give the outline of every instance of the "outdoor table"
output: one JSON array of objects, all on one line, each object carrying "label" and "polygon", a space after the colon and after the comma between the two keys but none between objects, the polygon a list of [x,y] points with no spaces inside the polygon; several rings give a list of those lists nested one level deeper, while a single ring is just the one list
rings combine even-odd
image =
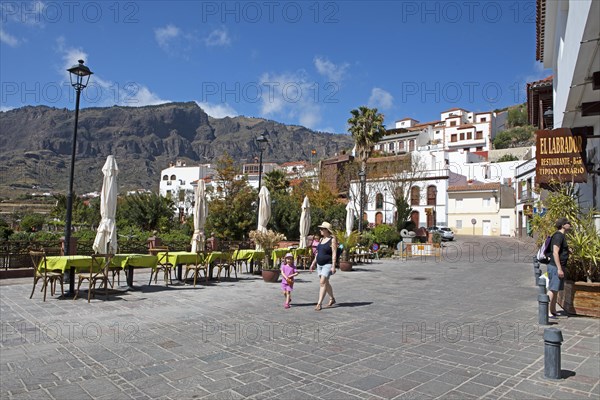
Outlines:
[{"label": "outdoor table", "polygon": [[[294,259],[297,265],[301,264],[299,262],[304,256],[308,256],[310,262],[310,257],[312,254],[312,249],[307,247],[308,248],[296,248],[291,251],[294,256]],[[305,268],[308,266],[304,265],[307,262],[303,261],[303,268],[307,269]]]},{"label": "outdoor table", "polygon": [[263,260],[265,256],[265,252],[260,250],[246,249],[240,249],[234,251],[232,258],[234,262],[242,262],[249,263],[250,269],[250,273],[254,272],[253,271],[254,260],[255,261]]},{"label": "outdoor table", "polygon": [[272,250],[271,254],[271,258],[273,261],[274,265],[277,265],[278,260],[282,259],[287,253],[291,253],[293,249],[285,248],[280,248]]},{"label": "outdoor table", "polygon": [[[180,252],[168,252],[167,262],[173,266],[177,266],[176,277],[177,281],[182,281],[182,264],[194,264],[197,262],[203,262],[204,257],[202,253],[190,252],[178,251]],[[165,252],[161,252],[157,254],[159,260],[163,257]],[[198,259],[198,255],[200,258]]]},{"label": "outdoor table", "polygon": [[74,288],[75,272],[76,268],[89,268],[92,262],[91,256],[70,255],[68,256],[46,256],[46,266],[47,270],[60,270],[64,274],[68,269],[69,273],[69,290],[66,297],[74,297]]},{"label": "outdoor table", "polygon": [[145,254],[115,254],[111,260],[111,264],[124,269],[127,268],[127,285],[129,290],[136,290],[133,285],[134,268],[156,268],[158,257],[153,255]]},{"label": "outdoor table", "polygon": [[55,270],[59,270],[64,273],[68,270],[80,268],[89,268],[92,262],[92,256],[70,255],[72,256],[46,256],[46,267],[48,271]]},{"label": "outdoor table", "polygon": [[212,264],[216,261],[226,260],[228,256],[227,257],[227,253],[218,251],[214,251],[212,252],[207,254],[205,261],[206,265],[208,266],[209,274],[209,278],[212,279],[212,276],[213,268]]}]

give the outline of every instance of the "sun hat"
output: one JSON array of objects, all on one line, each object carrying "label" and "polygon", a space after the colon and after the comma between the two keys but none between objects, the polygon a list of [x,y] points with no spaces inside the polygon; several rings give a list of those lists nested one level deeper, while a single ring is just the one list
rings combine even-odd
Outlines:
[{"label": "sun hat", "polygon": [[323,222],[322,224],[318,226],[318,228],[322,228],[326,229],[331,233],[333,233],[332,229],[332,225],[331,224],[327,222]]},{"label": "sun hat", "polygon": [[292,253],[287,253],[284,258],[291,258],[293,259],[294,257]]}]

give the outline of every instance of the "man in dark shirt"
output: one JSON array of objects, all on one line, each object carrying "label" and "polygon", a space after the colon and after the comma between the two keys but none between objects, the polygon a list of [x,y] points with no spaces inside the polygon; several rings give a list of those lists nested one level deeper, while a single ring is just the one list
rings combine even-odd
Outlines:
[{"label": "man in dark shirt", "polygon": [[555,224],[557,231],[553,234],[550,245],[551,253],[551,260],[547,266],[549,282],[548,287],[548,293],[550,302],[549,306],[550,318],[555,318],[557,315],[556,307],[557,297],[557,291],[564,289],[564,272],[566,268],[569,255],[569,249],[565,235],[571,228],[571,224],[567,218],[559,218]]}]

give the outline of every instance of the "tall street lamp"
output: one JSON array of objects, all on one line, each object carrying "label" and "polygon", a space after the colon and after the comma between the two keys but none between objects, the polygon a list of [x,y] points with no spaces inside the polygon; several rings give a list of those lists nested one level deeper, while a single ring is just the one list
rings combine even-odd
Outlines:
[{"label": "tall street lamp", "polygon": [[360,184],[359,190],[360,194],[359,195],[359,210],[358,229],[359,233],[363,233],[363,223],[364,223],[363,219],[365,208],[365,203],[364,205],[365,197],[366,175],[366,171],[362,167],[359,173],[359,186]]},{"label": "tall street lamp", "polygon": [[[77,134],[80,99],[81,92],[88,84],[90,77],[93,73],[85,64],[83,60],[78,60],[78,64],[66,70],[70,73],[70,81],[76,92],[75,120],[72,144],[72,149],[69,182],[69,187],[67,197],[65,227],[65,234],[64,255],[71,255],[71,224],[72,216],[73,194],[74,167],[75,163]],[[71,268],[69,274],[69,295],[74,295],[74,268]]]},{"label": "tall street lamp", "polygon": [[434,202],[433,223],[433,226],[437,226],[437,192],[438,194],[437,187],[435,187],[433,188]]},{"label": "tall street lamp", "polygon": [[260,134],[262,135],[260,137],[256,139],[260,151],[259,166],[258,187],[260,193],[263,167],[262,162],[263,157],[263,153],[266,148],[268,141],[264,134]]}]

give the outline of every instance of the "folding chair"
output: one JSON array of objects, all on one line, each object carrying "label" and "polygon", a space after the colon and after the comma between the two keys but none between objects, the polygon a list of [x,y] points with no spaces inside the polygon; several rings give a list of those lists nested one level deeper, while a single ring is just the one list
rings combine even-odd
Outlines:
[{"label": "folding chair", "polygon": [[162,271],[164,275],[164,281],[166,286],[168,286],[170,281],[172,285],[172,278],[171,273],[173,265],[169,263],[168,259],[169,257],[168,253],[170,249],[166,246],[157,246],[149,249],[150,253],[158,256],[158,261],[156,267],[152,269],[150,277],[149,284],[150,286],[153,276],[156,284],[157,282],[158,272]]},{"label": "folding chair", "polygon": [[197,279],[199,275],[200,271],[204,271],[205,281],[208,282],[208,265],[206,265],[204,261],[205,257],[203,252],[199,251],[196,255],[196,260],[194,264],[187,264],[186,266],[184,278],[184,282],[187,280],[189,271],[193,271],[194,287],[196,286]]},{"label": "folding chair", "polygon": [[96,284],[100,282],[100,287],[104,286],[106,299],[108,296],[108,286],[109,282],[108,273],[112,257],[112,254],[93,254],[89,270],[78,273],[78,283],[76,292],[73,300],[77,299],[82,282],[86,280],[88,281],[88,303],[90,303],[91,298],[95,296],[96,288]]},{"label": "folding chair", "polygon": [[228,278],[231,278],[230,275],[231,270],[233,270],[235,275],[235,279],[238,280],[237,273],[237,269],[235,264],[233,261],[233,251],[228,251],[224,252],[223,256],[216,261],[215,266],[218,269],[217,274],[217,280],[220,281],[221,271],[224,270]]},{"label": "folding chair", "polygon": [[63,271],[49,271],[47,267],[46,251],[30,251],[30,255],[34,269],[34,279],[32,291],[30,296],[30,300],[34,293],[37,282],[42,278],[43,285],[41,290],[44,292],[43,301],[47,300],[46,299],[47,288],[50,284],[51,292],[51,296],[54,296],[56,281],[60,282],[61,293],[64,297],[63,275]]}]

